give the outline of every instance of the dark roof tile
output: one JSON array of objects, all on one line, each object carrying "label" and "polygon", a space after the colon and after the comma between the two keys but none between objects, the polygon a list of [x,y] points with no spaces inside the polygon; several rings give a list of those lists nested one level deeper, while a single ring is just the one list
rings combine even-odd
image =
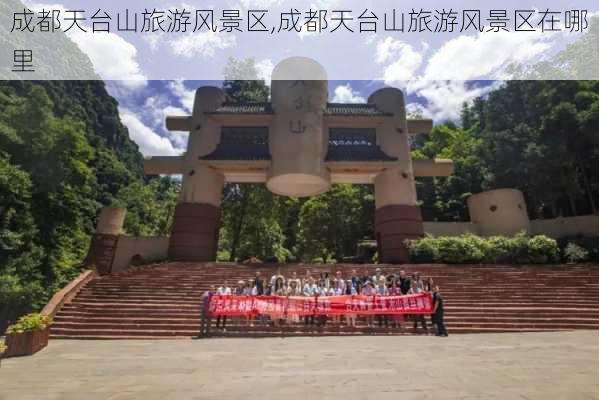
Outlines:
[{"label": "dark roof tile", "polygon": [[[213,153],[201,158],[202,160],[215,161],[224,161],[241,160],[248,161],[271,160],[268,141],[268,128],[264,127],[260,128],[232,128],[222,127],[221,142]],[[398,158],[391,157],[384,153],[376,143],[376,134],[374,129],[346,129],[336,128],[330,130],[328,151],[326,161],[338,162],[343,161],[362,161],[366,162],[383,161],[396,161]]]},{"label": "dark roof tile", "polygon": [[[336,116],[390,116],[391,114],[383,112],[377,109],[375,105],[371,104],[336,103],[335,103],[328,103],[325,111],[325,115]],[[264,115],[273,114],[273,111],[271,103],[243,103],[235,104],[231,103],[225,105],[210,114],[230,115],[235,114],[241,114]]]}]

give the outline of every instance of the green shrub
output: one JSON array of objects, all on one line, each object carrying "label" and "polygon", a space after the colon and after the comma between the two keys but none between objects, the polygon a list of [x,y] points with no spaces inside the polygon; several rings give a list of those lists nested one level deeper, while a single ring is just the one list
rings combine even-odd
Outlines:
[{"label": "green shrub", "polygon": [[437,238],[439,255],[439,261],[452,264],[475,263],[479,263],[483,261],[485,256],[484,251],[483,240],[480,238],[470,234],[468,234],[458,237],[441,237]]},{"label": "green shrub", "polygon": [[578,263],[585,262],[589,257],[589,251],[580,246],[575,243],[569,242],[564,251],[564,258],[567,262],[572,263]]},{"label": "green shrub", "polygon": [[599,262],[599,236],[571,236],[569,237],[565,237],[558,240],[559,246],[564,256],[564,261],[571,262],[568,258],[566,254],[566,249],[569,244],[574,244],[587,251],[587,258],[583,261]]},{"label": "green shrub", "polygon": [[485,262],[493,264],[494,263],[513,263],[520,258],[519,255],[525,253],[525,246],[523,246],[523,241],[518,237],[511,238],[500,236],[495,236],[487,239],[487,248]]},{"label": "green shrub", "polygon": [[541,264],[559,262],[559,248],[556,240],[555,240],[543,235],[539,235],[529,239],[528,246],[528,258],[530,263]]},{"label": "green shrub", "polygon": [[230,260],[230,252],[227,250],[219,250],[217,253],[217,262],[229,262]]},{"label": "green shrub", "polygon": [[[412,240],[408,242],[408,246],[410,254],[410,258],[412,262],[417,263],[432,263],[440,261],[439,252],[437,239],[428,235],[423,238],[419,240]],[[378,260],[378,253],[377,258]]]},{"label": "green shrub", "polygon": [[499,236],[484,238],[471,234],[467,234],[457,237],[437,237],[427,236],[421,239],[409,242],[410,261],[416,263],[429,263],[433,262],[455,264],[498,263],[520,264],[535,263],[541,264],[559,261],[559,248],[556,241],[545,236],[536,236],[531,238],[523,232],[513,237],[505,237]]},{"label": "green shrub", "polygon": [[18,322],[8,327],[7,334],[20,333],[32,331],[42,330],[49,326],[52,322],[50,317],[42,315],[38,313],[32,313],[19,318]]}]

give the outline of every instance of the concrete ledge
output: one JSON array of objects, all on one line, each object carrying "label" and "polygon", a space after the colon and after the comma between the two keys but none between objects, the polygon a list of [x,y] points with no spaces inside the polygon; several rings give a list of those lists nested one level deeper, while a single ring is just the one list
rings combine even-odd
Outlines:
[{"label": "concrete ledge", "polygon": [[116,250],[111,270],[111,274],[118,273],[130,268],[133,257],[140,256],[145,263],[153,263],[163,261],[167,259],[167,253],[169,241],[169,237],[146,237],[120,236]]},{"label": "concrete ledge", "polygon": [[73,299],[82,288],[90,281],[97,276],[96,272],[93,270],[86,270],[68,284],[65,287],[55,294],[41,312],[41,314],[53,318],[63,305]]}]

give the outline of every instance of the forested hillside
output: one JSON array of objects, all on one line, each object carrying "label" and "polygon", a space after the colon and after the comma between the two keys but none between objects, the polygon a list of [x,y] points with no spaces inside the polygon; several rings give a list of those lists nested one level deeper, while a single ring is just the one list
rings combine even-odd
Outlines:
[{"label": "forested hillside", "polygon": [[107,93],[103,81],[76,82],[42,82],[38,83],[13,81],[0,84],[0,331],[4,321],[32,309],[39,309],[53,293],[79,272],[79,266],[85,256],[98,212],[101,206],[119,204],[130,205],[127,226],[130,232],[152,234],[164,233],[167,229],[164,202],[172,203],[177,191],[177,185],[167,180],[144,181],[142,174],[142,157],[119,118],[116,101]]},{"label": "forested hillside", "polygon": [[436,157],[453,159],[456,164],[456,174],[446,179],[425,179],[419,184],[426,220],[468,220],[465,198],[472,193],[499,188],[516,188],[524,191],[531,218],[549,218],[597,213],[599,190],[599,81],[510,81],[484,99],[477,99],[473,104],[464,106],[460,126],[448,123],[435,127],[431,135],[416,139],[414,157]]}]

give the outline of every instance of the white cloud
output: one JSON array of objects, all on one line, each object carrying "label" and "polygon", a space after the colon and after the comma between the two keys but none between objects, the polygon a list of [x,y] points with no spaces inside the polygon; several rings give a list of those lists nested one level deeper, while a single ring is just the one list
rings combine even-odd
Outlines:
[{"label": "white cloud", "polygon": [[255,66],[257,73],[258,79],[263,79],[266,83],[266,84],[270,85],[272,78],[272,73],[275,67],[271,59],[265,59],[256,63]]},{"label": "white cloud", "polygon": [[401,81],[413,79],[415,73],[421,65],[423,60],[423,52],[416,51],[411,45],[395,39],[388,37],[378,41],[376,48],[375,61],[379,63],[387,63],[384,69],[383,77],[386,82]]},{"label": "white cloud", "polygon": [[533,32],[526,34],[515,32],[485,32],[472,36],[462,35],[443,44],[429,59],[424,74],[425,79],[449,80],[454,79],[462,80],[479,79],[490,76],[504,79],[508,78],[505,69],[512,64],[523,64],[539,61],[542,55],[555,44],[554,37],[551,33]]},{"label": "white cloud", "polygon": [[170,42],[171,48],[174,54],[180,56],[187,58],[191,58],[196,56],[207,57],[213,57],[216,53],[217,50],[223,50],[232,47],[236,45],[236,37],[230,33],[202,32],[191,35],[186,35],[174,40]]},{"label": "white cloud", "polygon": [[491,84],[474,86],[465,81],[444,81],[420,80],[407,83],[407,93],[414,94],[426,100],[426,106],[420,109],[425,116],[439,122],[447,120],[455,120],[459,118],[462,107],[464,103],[471,103],[474,99],[484,96],[502,84],[501,80]]},{"label": "white cloud", "polygon": [[[502,82],[486,85],[473,85],[465,81],[480,79],[491,76],[497,79],[509,79],[508,67],[514,64],[524,64],[539,61],[555,42],[553,35],[549,33],[532,33],[525,35],[512,32],[485,32],[473,36],[461,35],[444,43],[425,60],[430,45],[423,42],[419,53],[410,45],[389,37],[378,41],[375,52],[375,61],[384,65],[383,76],[387,84],[397,86],[405,86],[406,92],[420,97],[426,105],[422,107],[413,106],[415,111],[421,112],[426,116],[438,121],[458,119],[463,104],[472,102],[476,97],[485,96]],[[422,66],[423,72],[416,74]]]},{"label": "white cloud", "polygon": [[195,96],[196,90],[188,89],[185,85],[183,80],[174,80],[169,83],[169,87],[173,95],[175,95],[187,113],[189,114],[193,113],[193,109],[195,100]]},{"label": "white cloud", "polygon": [[349,83],[345,85],[341,85],[336,87],[334,91],[334,96],[332,101],[338,103],[365,103],[366,99],[353,89]]},{"label": "white cloud", "polygon": [[102,32],[91,34],[78,31],[69,31],[67,34],[91,60],[97,73],[105,80],[119,80],[128,81],[133,86],[142,85],[146,85],[146,77],[141,71],[140,67],[136,59],[137,53],[137,48],[121,37],[115,34]]},{"label": "white cloud", "polygon": [[145,156],[167,156],[178,155],[182,152],[174,148],[170,140],[159,135],[141,121],[138,116],[129,110],[120,107],[119,112],[123,123],[128,129],[130,138],[139,146],[141,153]]},{"label": "white cloud", "polygon": [[147,43],[151,51],[153,52],[157,50],[165,40],[166,33],[160,32],[148,32],[141,35],[141,36],[143,40]]},{"label": "white cloud", "polygon": [[408,116],[416,115],[420,116],[420,115],[425,118],[431,118],[432,116],[429,111],[426,107],[419,103],[410,103],[406,105],[406,112]]},{"label": "white cloud", "polygon": [[[143,73],[136,59],[137,53],[137,48],[117,34],[102,32],[90,33],[92,28],[80,22],[81,26],[89,32],[84,32],[76,27],[65,33],[90,59],[96,72],[103,80],[121,80],[126,87],[135,88],[146,85],[147,79]],[[30,3],[30,8],[37,13],[43,9],[60,11],[60,22],[62,27],[67,27],[71,24],[63,19],[67,16],[65,5],[59,4]]]},{"label": "white cloud", "polygon": [[183,152],[187,146],[189,133],[183,132],[172,132],[166,129],[166,118],[169,116],[185,116],[191,114],[186,109],[172,105],[172,100],[168,95],[158,94],[147,98],[145,103],[138,112],[139,113],[143,112],[146,115],[151,115],[153,120],[153,126],[161,132],[163,132],[173,145],[176,150]]}]

